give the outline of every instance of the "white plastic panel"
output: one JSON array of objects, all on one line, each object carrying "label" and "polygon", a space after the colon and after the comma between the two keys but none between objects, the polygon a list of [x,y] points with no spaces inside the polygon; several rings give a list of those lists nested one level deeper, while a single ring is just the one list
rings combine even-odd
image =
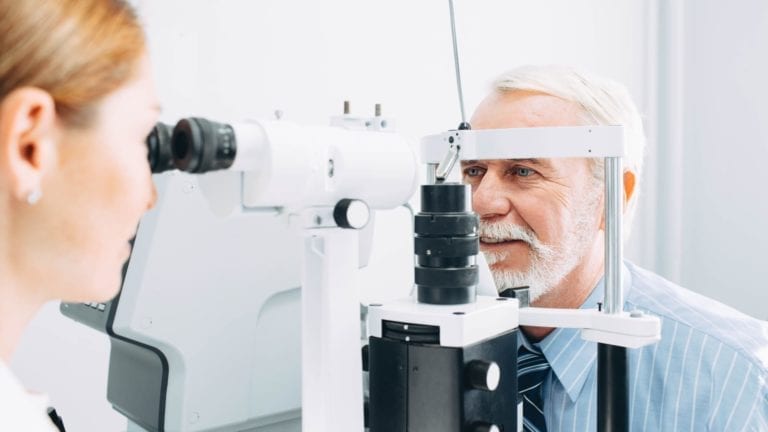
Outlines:
[{"label": "white plastic panel", "polygon": [[369,332],[370,336],[381,337],[383,320],[440,326],[440,345],[448,347],[463,347],[476,343],[489,337],[500,334],[518,327],[518,300],[510,297],[499,301],[497,297],[483,296],[478,296],[475,303],[459,305],[434,305],[418,303],[414,298],[401,299],[378,306],[373,304],[369,305],[368,314]]},{"label": "white plastic panel", "polygon": [[424,137],[421,144],[421,163],[441,163],[451,145],[461,145],[460,160],[482,160],[505,159],[581,157],[624,157],[623,126],[578,126],[576,127],[545,127],[469,130],[454,130]]}]

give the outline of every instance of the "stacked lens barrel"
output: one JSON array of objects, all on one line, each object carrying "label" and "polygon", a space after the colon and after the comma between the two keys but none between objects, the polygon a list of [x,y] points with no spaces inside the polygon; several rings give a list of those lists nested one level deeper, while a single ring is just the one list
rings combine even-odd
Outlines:
[{"label": "stacked lens barrel", "polygon": [[476,257],[479,251],[478,226],[478,217],[471,209],[471,186],[455,183],[421,185],[421,212],[415,216],[415,253],[416,257],[415,274],[418,302],[444,305],[470,303],[475,301],[478,276]]}]

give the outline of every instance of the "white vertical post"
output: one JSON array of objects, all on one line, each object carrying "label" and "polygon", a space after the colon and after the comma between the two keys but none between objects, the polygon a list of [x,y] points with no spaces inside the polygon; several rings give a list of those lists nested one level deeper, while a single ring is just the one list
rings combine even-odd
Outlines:
[{"label": "white vertical post", "polygon": [[330,228],[308,229],[305,239],[302,278],[302,431],[311,432],[362,431],[364,426],[363,415],[363,402],[362,365],[360,345],[360,323],[359,288],[356,282],[359,258],[358,253],[358,232],[352,229]]}]

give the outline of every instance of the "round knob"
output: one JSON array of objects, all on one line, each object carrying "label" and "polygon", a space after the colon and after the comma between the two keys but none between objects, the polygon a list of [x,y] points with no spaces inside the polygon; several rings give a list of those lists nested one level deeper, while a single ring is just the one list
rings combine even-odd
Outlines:
[{"label": "round knob", "polygon": [[479,360],[472,360],[467,367],[467,375],[471,386],[476,389],[488,391],[494,391],[498,388],[501,373],[498,364],[495,362],[490,362]]},{"label": "round knob", "polygon": [[501,432],[501,429],[497,425],[489,423],[483,422],[477,422],[472,425],[471,432]]},{"label": "round knob", "polygon": [[334,219],[337,225],[342,228],[357,229],[361,229],[366,226],[370,218],[370,210],[367,204],[361,200],[349,199],[342,199],[335,206],[333,214]]}]

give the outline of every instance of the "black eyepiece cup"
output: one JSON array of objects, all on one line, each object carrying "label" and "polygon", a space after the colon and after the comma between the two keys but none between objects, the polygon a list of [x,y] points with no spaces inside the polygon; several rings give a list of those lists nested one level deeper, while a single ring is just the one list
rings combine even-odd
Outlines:
[{"label": "black eyepiece cup", "polygon": [[148,150],[148,157],[150,168],[152,173],[159,173],[174,169],[171,146],[172,126],[158,122],[147,137],[146,142]]}]

